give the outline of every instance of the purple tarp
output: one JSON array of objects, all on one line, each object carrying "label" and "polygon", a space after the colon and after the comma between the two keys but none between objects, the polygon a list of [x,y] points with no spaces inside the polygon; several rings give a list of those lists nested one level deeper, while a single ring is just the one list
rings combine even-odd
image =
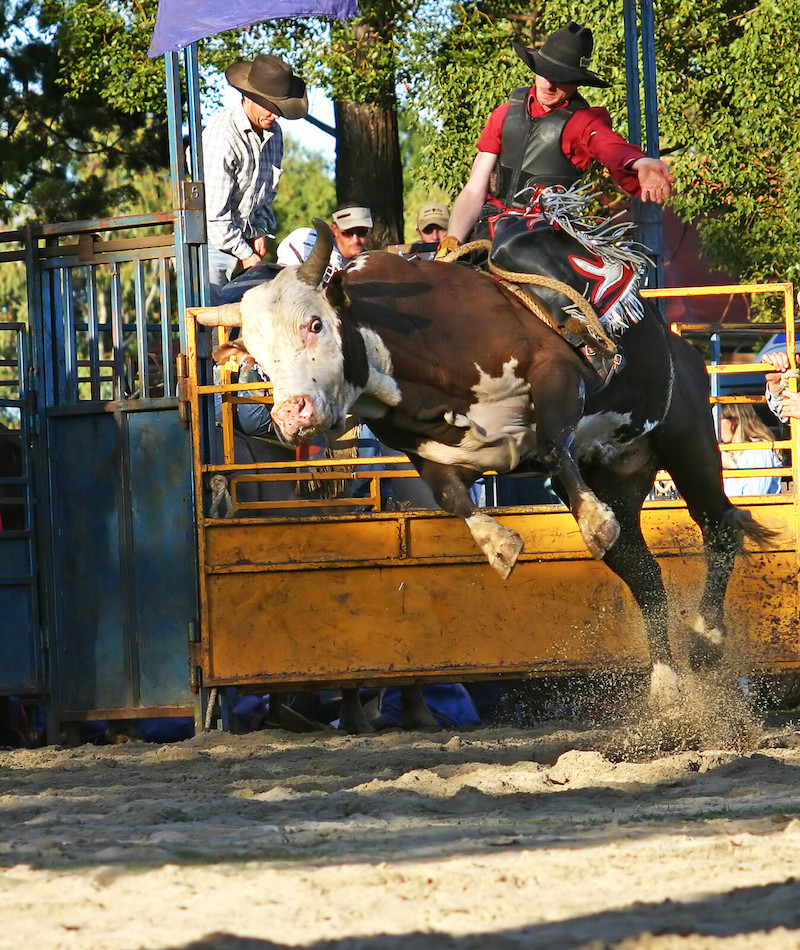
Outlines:
[{"label": "purple tarp", "polygon": [[327,17],[344,20],[359,14],[357,0],[159,0],[156,24],[148,55],[154,57],[169,51],[178,50],[199,39],[208,37],[227,30],[244,28],[258,22],[279,18],[309,16]]}]

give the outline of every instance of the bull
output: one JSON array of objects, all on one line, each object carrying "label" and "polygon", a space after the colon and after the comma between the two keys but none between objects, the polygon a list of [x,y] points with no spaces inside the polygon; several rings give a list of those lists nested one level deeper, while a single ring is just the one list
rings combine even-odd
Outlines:
[{"label": "bull", "polygon": [[[651,660],[651,698],[660,706],[674,702],[679,694],[679,678],[669,640],[667,601],[659,567],[642,536],[638,514],[659,469],[667,469],[703,534],[708,571],[693,630],[691,657],[696,665],[717,663],[724,638],[723,601],[735,559],[746,537],[765,545],[772,533],[730,502],[722,489],[721,462],[708,401],[708,379],[703,360],[690,345],[667,329],[650,303],[644,300],[642,318],[625,333],[626,364],[605,386],[583,356],[544,322],[538,321],[510,290],[469,267],[408,260],[381,252],[363,255],[323,287],[322,278],[334,240],[328,226],[316,218],[317,242],[309,260],[246,292],[240,304],[206,310],[197,317],[202,324],[241,326],[241,336],[229,345],[248,351],[266,372],[274,385],[273,422],[290,445],[343,425],[349,411],[365,418],[381,441],[407,454],[442,509],[462,519],[494,569],[507,579],[522,549],[522,538],[473,503],[468,490],[487,471],[510,472],[526,464],[547,475],[575,518],[588,550],[627,583],[643,615]],[[551,309],[565,305],[550,293],[544,304]]]}]

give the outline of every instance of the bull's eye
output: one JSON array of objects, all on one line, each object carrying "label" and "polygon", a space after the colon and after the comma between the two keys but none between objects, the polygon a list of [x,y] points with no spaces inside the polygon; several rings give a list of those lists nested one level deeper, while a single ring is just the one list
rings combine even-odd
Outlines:
[{"label": "bull's eye", "polygon": [[322,330],[323,324],[321,318],[315,317],[310,320],[309,326],[309,332],[316,334],[319,334]]}]

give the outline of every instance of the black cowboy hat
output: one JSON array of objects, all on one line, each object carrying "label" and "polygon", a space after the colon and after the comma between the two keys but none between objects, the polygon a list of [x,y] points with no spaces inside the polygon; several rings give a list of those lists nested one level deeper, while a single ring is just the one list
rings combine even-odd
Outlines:
[{"label": "black cowboy hat", "polygon": [[581,26],[570,20],[566,25],[549,36],[538,50],[525,47],[517,42],[513,44],[514,51],[534,72],[555,83],[573,84],[607,88],[610,84],[588,69],[593,48],[593,36],[591,30]]},{"label": "black cowboy hat", "polygon": [[299,77],[294,75],[289,65],[277,57],[267,54],[256,55],[252,61],[238,61],[230,65],[225,74],[229,83],[244,95],[275,114],[290,119],[297,119],[306,116],[308,112],[308,102],[305,82]]}]

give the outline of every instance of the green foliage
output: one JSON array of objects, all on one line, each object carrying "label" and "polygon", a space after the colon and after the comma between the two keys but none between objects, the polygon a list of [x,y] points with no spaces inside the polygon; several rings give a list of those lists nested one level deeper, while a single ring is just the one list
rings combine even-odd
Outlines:
[{"label": "green foliage", "polygon": [[[570,0],[466,0],[460,4],[433,0],[361,0],[362,16],[345,24],[313,20],[280,20],[200,43],[202,76],[209,89],[232,58],[267,50],[286,57],[310,83],[342,101],[400,107],[407,210],[406,237],[413,236],[413,214],[420,203],[436,196],[451,201],[467,178],[478,136],[488,115],[516,86],[530,83],[533,75],[511,50],[513,39],[533,46],[572,17],[592,27],[596,38],[592,68],[613,83],[610,90],[582,89],[590,104],[608,107],[618,131],[628,134],[622,0],[585,0],[578,11]],[[673,207],[685,220],[697,220],[704,250],[717,264],[748,280],[800,280],[800,236],[797,223],[800,200],[800,5],[790,0],[660,0],[655,9],[660,139],[679,181]],[[5,189],[6,218],[86,216],[89,208],[118,206],[131,199],[137,175],[113,185],[103,171],[120,166],[134,171],[165,164],[163,61],[145,58],[157,0],[116,0],[97,6],[85,0],[42,0],[40,20],[37,0],[0,0],[4,44],[0,80],[9,148],[0,155],[0,180],[14,183]],[[307,187],[296,179],[289,158],[277,204],[286,227],[329,206],[330,182],[325,178]],[[98,158],[94,171],[82,160],[89,155]]]},{"label": "green foliage", "polygon": [[[660,146],[671,162],[678,181],[673,206],[681,217],[697,224],[704,253],[718,266],[748,281],[799,280],[800,128],[800,6],[793,0],[661,0],[655,10]],[[613,84],[609,90],[581,88],[590,104],[607,107],[618,131],[628,134],[622,0],[585,0],[579,12],[566,0],[531,5],[490,0],[455,5],[453,23],[439,35],[431,56],[419,59],[420,78],[410,93],[410,103],[421,118],[420,131],[425,137],[422,168],[426,181],[454,196],[466,180],[481,129],[491,110],[506,100],[514,86],[531,83],[532,75],[510,49],[514,38],[532,46],[574,16],[594,29],[595,45],[592,68]]]},{"label": "green foliage", "polygon": [[278,224],[278,236],[283,237],[296,227],[310,226],[312,218],[316,216],[328,220],[336,205],[336,195],[335,184],[327,168],[324,156],[306,150],[291,140],[291,132],[285,135],[285,153],[283,165],[283,173],[274,206]]},{"label": "green foliage", "polygon": [[61,76],[60,84],[65,92],[72,97],[101,91],[106,101],[112,108],[131,113],[149,111],[164,114],[164,58],[147,59],[147,50],[155,24],[158,0],[104,0],[103,4],[84,0],[42,0],[41,25],[55,30],[59,41]]},{"label": "green foliage", "polygon": [[38,20],[39,7],[31,0],[3,0],[0,6],[4,27],[0,73],[5,141],[0,154],[0,219],[11,227],[32,219],[49,221],[89,218],[104,214],[133,195],[131,180],[118,187],[109,185],[106,174],[109,169],[123,168],[132,173],[149,168],[169,166],[165,124],[158,117],[140,112],[128,113],[109,108],[101,88],[79,90],[72,96],[64,96],[61,53],[65,28],[46,19]]},{"label": "green foliage", "polygon": [[444,190],[434,185],[428,185],[425,173],[425,161],[423,149],[426,138],[433,136],[433,129],[420,128],[418,122],[412,127],[407,127],[406,123],[401,121],[400,137],[403,160],[404,178],[404,242],[410,243],[419,240],[416,230],[417,213],[422,205],[432,201],[439,201],[449,205],[450,197]]},{"label": "green foliage", "polygon": [[[533,84],[533,74],[511,48],[515,41],[527,46],[538,45],[552,32],[574,16],[571,4],[562,0],[536,4],[479,0],[454,7],[454,19],[433,43],[433,54],[419,60],[419,80],[410,93],[410,102],[424,129],[425,122],[435,130],[424,146],[424,172],[429,183],[455,196],[467,178],[475,153],[476,142],[492,110],[506,101],[513,88]],[[625,64],[621,0],[611,5],[593,0],[587,0],[581,11],[581,21],[591,24],[595,35],[594,70],[613,83],[612,90],[585,88],[580,91],[594,105],[604,106],[618,117],[617,126],[625,131]]]},{"label": "green foliage", "polygon": [[800,70],[796,56],[800,38],[800,12],[794,0],[763,0],[756,4],[722,4],[718,37],[709,31],[698,46],[685,85],[682,124],[671,131],[682,147],[675,163],[676,173],[684,184],[675,205],[684,219],[699,217],[703,251],[747,280],[799,280],[800,228],[797,221],[800,201]]}]

